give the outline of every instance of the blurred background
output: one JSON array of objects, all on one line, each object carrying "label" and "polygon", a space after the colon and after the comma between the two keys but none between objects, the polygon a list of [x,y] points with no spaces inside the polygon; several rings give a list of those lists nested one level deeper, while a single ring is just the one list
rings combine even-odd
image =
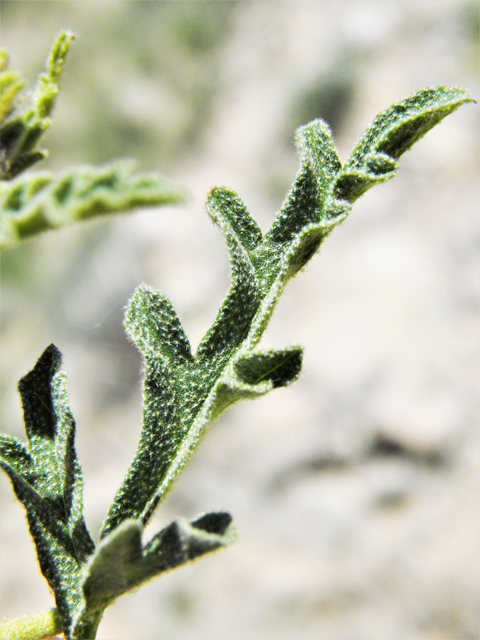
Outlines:
[{"label": "blurred background", "polygon": [[[402,158],[397,178],[370,191],[355,205],[351,217],[328,238],[320,253],[288,287],[262,343],[264,347],[305,346],[304,373],[294,386],[230,409],[213,426],[147,530],[150,536],[175,518],[224,508],[233,514],[240,538],[229,548],[155,580],[107,610],[98,639],[254,640],[474,640],[479,638],[480,537],[479,354],[479,109],[468,104],[448,118]],[[270,225],[299,167],[293,140],[295,128],[319,116],[330,122],[342,161],[378,111],[426,85],[459,85],[480,98],[478,2],[469,0],[328,0],[287,2],[1,1],[1,43],[32,86],[57,32],[66,28],[79,36],[69,53],[53,123],[45,143],[51,155],[41,168],[61,169],[80,163],[101,164],[122,156],[137,158],[140,169],[159,171],[185,185],[192,195],[185,205],[115,216],[43,235],[1,255],[1,430],[25,439],[16,385],[51,341],[63,352],[71,406],[77,422],[77,450],[84,471],[86,520],[95,538],[136,446],[141,420],[141,359],[122,329],[123,308],[137,285],[144,281],[164,292],[176,306],[194,349],[213,320],[229,285],[229,262],[224,240],[204,210],[205,195],[213,185],[227,185],[238,192],[265,231]],[[5,476],[0,478],[0,616],[11,617],[53,606],[52,596],[39,570],[23,512]]]}]

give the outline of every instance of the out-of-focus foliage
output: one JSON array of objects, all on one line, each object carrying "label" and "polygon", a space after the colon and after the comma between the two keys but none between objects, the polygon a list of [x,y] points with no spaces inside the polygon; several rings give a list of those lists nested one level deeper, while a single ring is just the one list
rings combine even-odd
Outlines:
[{"label": "out-of-focus foliage", "polygon": [[[125,153],[127,147],[141,165],[151,170],[171,171],[172,162],[200,138],[212,115],[213,100],[220,88],[223,43],[228,38],[237,9],[237,2],[115,2],[106,4],[100,13],[94,4],[42,3],[42,34],[58,29],[58,23],[71,24],[81,46],[69,57],[68,72],[62,81],[68,90],[63,93],[61,107],[57,108],[55,129],[50,132],[51,148],[55,147],[55,153],[50,162],[57,169],[63,161],[74,162],[104,163]],[[12,13],[14,22],[30,21],[38,10],[35,4],[6,2],[1,4],[3,14]],[[40,35],[30,46],[31,55],[42,47]]]},{"label": "out-of-focus foliage", "polygon": [[3,116],[0,122],[0,249],[14,246],[21,240],[45,230],[60,227],[78,220],[94,217],[102,214],[129,210],[136,206],[148,206],[174,203],[184,199],[183,191],[163,178],[155,176],[130,176],[132,170],[131,163],[119,163],[99,169],[86,167],[70,169],[58,176],[44,173],[35,173],[25,178],[17,178],[18,175],[46,156],[47,152],[37,148],[38,142],[50,125],[52,112],[59,90],[59,82],[66,55],[74,36],[62,31],[55,41],[47,60],[47,71],[39,76],[32,106],[25,109],[17,109],[17,94],[24,85],[16,72],[5,71],[9,59],[5,51],[0,51],[0,112]]},{"label": "out-of-focus foliage", "polygon": [[22,110],[16,109],[18,94],[25,84],[17,72],[8,70],[8,55],[5,50],[0,51],[0,180],[10,180],[46,156],[47,152],[37,148],[37,144],[51,123],[50,117],[59,91],[59,83],[66,55],[74,38],[72,33],[61,33],[54,43],[47,60],[46,72],[39,76],[38,82],[33,101],[33,106]]}]

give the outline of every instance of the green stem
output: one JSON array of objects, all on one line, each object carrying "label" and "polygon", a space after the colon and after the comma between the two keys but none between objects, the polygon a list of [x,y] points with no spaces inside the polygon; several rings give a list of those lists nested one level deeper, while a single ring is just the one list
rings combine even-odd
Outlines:
[{"label": "green stem", "polygon": [[[52,608],[45,611],[10,620],[4,620],[0,622],[0,640],[42,640],[63,632],[63,625],[62,620],[56,608]],[[82,627],[80,631],[82,640],[95,640],[97,629],[103,615],[103,610],[98,612],[91,620]]]},{"label": "green stem", "polygon": [[42,612],[28,615],[16,619],[0,621],[0,640],[40,640],[54,635],[63,631],[63,627],[62,620],[56,608],[52,608]]}]

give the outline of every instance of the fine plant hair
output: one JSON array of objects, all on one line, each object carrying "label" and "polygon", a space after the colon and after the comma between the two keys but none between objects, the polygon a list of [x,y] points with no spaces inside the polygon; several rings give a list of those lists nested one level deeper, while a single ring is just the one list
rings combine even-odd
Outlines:
[{"label": "fine plant hair", "polygon": [[[229,544],[236,536],[230,513],[209,512],[189,521],[180,517],[145,542],[142,532],[210,424],[228,407],[241,399],[253,399],[297,381],[302,367],[302,347],[296,346],[265,350],[257,347],[286,283],[307,265],[329,233],[349,215],[353,202],[373,186],[395,176],[400,156],[442,119],[473,98],[463,89],[438,86],[422,89],[381,112],[363,134],[344,165],[340,162],[328,125],[319,119],[299,128],[295,139],[301,167],[278,215],[264,236],[237,193],[224,187],[214,187],[207,196],[206,209],[225,237],[231,260],[231,286],[212,325],[193,354],[187,336],[171,303],[163,294],[144,284],[135,291],[126,309],[124,324],[127,334],[142,353],[144,364],[142,428],[137,450],[107,514],[97,543],[91,538],[83,516],[82,471],[75,452],[75,422],[68,404],[65,374],[61,372],[61,353],[53,343],[46,348],[31,371],[19,381],[27,443],[7,435],[0,435],[0,465],[9,477],[16,495],[25,508],[40,567],[54,595],[56,607],[38,614],[0,623],[0,640],[36,640],[62,631],[68,640],[93,640],[104,611],[117,598],[155,576]],[[30,103],[26,106],[18,99],[24,84],[18,73],[8,70],[8,54],[0,52],[0,247],[9,250],[29,236],[97,215],[183,201],[185,190],[162,176],[134,174],[131,164],[120,161],[103,168],[73,168],[62,173],[24,172],[47,155],[38,145],[50,122],[64,61],[74,36],[62,32],[55,42]]]}]

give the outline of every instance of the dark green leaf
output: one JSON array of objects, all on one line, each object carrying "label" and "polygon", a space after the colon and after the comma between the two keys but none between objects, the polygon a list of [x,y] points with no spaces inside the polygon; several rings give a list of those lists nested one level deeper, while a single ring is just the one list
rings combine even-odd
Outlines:
[{"label": "dark green leaf", "polygon": [[74,445],[75,424],[67,403],[64,374],[58,372],[62,356],[54,345],[50,345],[41,356],[33,370],[20,380],[19,387],[23,403],[25,425],[28,441],[27,448],[8,436],[0,439],[0,465],[10,477],[15,493],[26,509],[30,530],[36,545],[38,558],[42,571],[55,594],[55,599],[67,633],[70,628],[73,612],[78,604],[80,596],[78,589],[81,568],[94,547],[83,518],[82,489],[83,484],[81,470],[76,457]]},{"label": "dark green leaf", "polygon": [[270,381],[274,388],[288,385],[295,381],[301,372],[303,350],[299,347],[293,347],[288,349],[253,352],[239,358],[235,364],[235,369],[240,379],[248,384],[255,385],[265,381]]}]

